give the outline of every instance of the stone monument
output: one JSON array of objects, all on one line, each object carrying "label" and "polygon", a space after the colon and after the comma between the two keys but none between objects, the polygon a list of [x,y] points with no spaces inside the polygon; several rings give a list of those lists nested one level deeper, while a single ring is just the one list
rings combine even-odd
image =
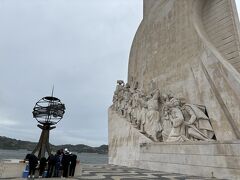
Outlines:
[{"label": "stone monument", "polygon": [[143,19],[136,33],[132,46],[129,59],[128,83],[118,79],[113,98],[113,104],[109,109],[109,163],[153,170],[230,179],[240,179],[240,55],[239,23],[235,0],[144,0],[144,6]]}]

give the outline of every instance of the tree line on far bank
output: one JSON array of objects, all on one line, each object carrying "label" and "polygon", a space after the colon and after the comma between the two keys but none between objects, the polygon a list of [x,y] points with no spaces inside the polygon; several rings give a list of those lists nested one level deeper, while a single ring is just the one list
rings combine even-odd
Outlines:
[{"label": "tree line on far bank", "polygon": [[[108,152],[108,145],[102,145],[98,147],[93,147],[82,144],[73,145],[69,144],[63,145],[54,145],[50,144],[52,151],[56,151],[59,149],[63,149],[67,147],[69,149],[73,152],[82,153],[92,153],[107,154]],[[32,142],[19,140],[14,139],[3,136],[0,136],[0,149],[17,150],[21,149],[25,149],[29,151],[32,151],[35,147],[37,144],[36,142]]]}]

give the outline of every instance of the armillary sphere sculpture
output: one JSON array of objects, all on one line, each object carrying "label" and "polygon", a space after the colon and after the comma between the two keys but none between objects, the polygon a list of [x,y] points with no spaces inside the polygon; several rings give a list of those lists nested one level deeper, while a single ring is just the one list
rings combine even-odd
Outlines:
[{"label": "armillary sphere sculpture", "polygon": [[57,127],[53,125],[55,125],[62,119],[65,112],[65,105],[57,98],[52,96],[48,96],[44,97],[38,101],[35,105],[33,109],[33,117],[39,122],[38,127],[43,130],[42,131],[39,141],[32,153],[34,154],[38,151],[38,158],[45,157],[45,155],[46,151],[47,152],[49,156],[51,152],[49,142],[49,131]]}]

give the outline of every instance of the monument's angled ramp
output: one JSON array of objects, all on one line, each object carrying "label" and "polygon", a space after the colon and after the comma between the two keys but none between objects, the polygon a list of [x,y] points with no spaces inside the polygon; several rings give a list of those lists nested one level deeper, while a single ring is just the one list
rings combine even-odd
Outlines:
[{"label": "monument's angled ramp", "polygon": [[227,62],[228,62],[240,73],[240,58],[239,35],[239,22],[235,4],[232,0],[211,0],[206,2],[202,11],[202,20],[204,27],[209,39],[221,54]]},{"label": "monument's angled ramp", "polygon": [[[203,45],[203,50],[200,58],[201,60],[201,67],[205,77],[210,85],[206,86],[200,88],[206,88],[210,87],[210,89],[216,99],[210,99],[205,103],[209,103],[216,101],[220,106],[222,113],[218,124],[225,122],[230,125],[230,129],[223,127],[223,129],[216,127],[216,130],[223,133],[233,131],[233,137],[228,134],[226,139],[220,136],[219,135],[218,140],[225,140],[240,139],[240,130],[239,132],[240,122],[240,75],[238,71],[239,55],[239,22],[236,10],[235,2],[232,0],[219,0],[210,1],[206,0],[205,2],[195,1],[193,7],[195,10],[192,17],[192,21],[199,37]],[[213,13],[219,14],[217,16]],[[213,112],[217,114],[217,111]]]},{"label": "monument's angled ramp", "polygon": [[133,42],[129,60],[129,69],[128,80],[131,84],[132,80],[139,82],[141,88],[147,91],[150,82],[154,82],[160,90],[162,92],[172,91],[180,97],[186,98],[187,102],[198,104],[202,104],[207,107],[217,139],[218,140],[227,140],[240,139],[240,96],[239,51],[239,23],[236,10],[235,2],[232,0],[169,0],[144,0],[144,17],[138,29]]},{"label": "monument's angled ramp", "polygon": [[132,126],[130,122],[129,122],[124,118],[120,116],[119,115],[119,114],[109,108],[108,114],[109,120],[109,133],[108,131],[109,137],[109,163],[112,164],[118,164],[118,165],[135,167],[139,164],[140,154],[140,144],[145,143],[149,143],[153,142],[138,131],[140,130],[138,130]]}]

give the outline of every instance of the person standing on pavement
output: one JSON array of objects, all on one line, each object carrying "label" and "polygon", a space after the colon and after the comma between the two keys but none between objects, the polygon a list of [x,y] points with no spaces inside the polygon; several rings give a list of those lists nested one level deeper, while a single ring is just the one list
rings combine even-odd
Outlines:
[{"label": "person standing on pavement", "polygon": [[47,160],[48,162],[48,169],[47,176],[48,178],[52,177],[55,165],[55,156],[52,154],[50,154]]},{"label": "person standing on pavement", "polygon": [[76,154],[72,154],[70,151],[70,164],[69,173],[69,177],[74,177],[75,169],[77,161],[77,155]]},{"label": "person standing on pavement", "polygon": [[69,172],[70,158],[69,152],[67,148],[65,148],[62,160],[62,166],[63,172],[62,176],[64,177],[68,177]]},{"label": "person standing on pavement", "polygon": [[40,160],[39,171],[39,178],[42,178],[44,174],[45,169],[47,164],[47,159],[44,157],[43,156]]},{"label": "person standing on pavement", "polygon": [[61,152],[62,151],[58,150],[54,157],[55,159],[55,164],[54,177],[59,177],[60,176],[60,172],[61,158]]},{"label": "person standing on pavement", "polygon": [[24,159],[29,161],[29,171],[28,178],[34,178],[35,176],[35,171],[38,164],[38,158],[33,154],[27,154],[26,158]]}]

